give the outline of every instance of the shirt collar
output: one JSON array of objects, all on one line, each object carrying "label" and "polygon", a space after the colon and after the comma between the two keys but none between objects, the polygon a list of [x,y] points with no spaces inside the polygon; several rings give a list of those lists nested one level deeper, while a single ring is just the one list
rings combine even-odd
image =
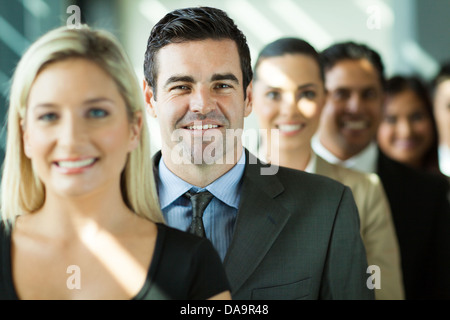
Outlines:
[{"label": "shirt collar", "polygon": [[375,142],[371,142],[366,148],[356,155],[344,161],[338,158],[322,145],[317,134],[312,138],[312,146],[314,151],[321,157],[325,160],[331,163],[341,165],[345,167],[354,169],[359,171],[366,172],[376,172],[376,165],[378,157],[378,153],[377,146]]},{"label": "shirt collar", "polygon": [[447,145],[441,144],[438,149],[439,165],[441,172],[448,176],[450,176],[450,149]]},{"label": "shirt collar", "polygon": [[159,182],[158,187],[161,209],[165,208],[193,187],[196,192],[206,190],[210,192],[217,198],[229,206],[239,209],[241,180],[245,167],[246,157],[244,149],[238,163],[230,170],[213,182],[204,188],[197,187],[183,180],[168,169],[164,162],[162,156],[158,165],[159,175]]},{"label": "shirt collar", "polygon": [[375,142],[371,142],[365,149],[355,156],[347,160],[349,162],[347,166],[344,161],[344,166],[360,171],[365,172],[376,172],[377,168],[376,164],[378,157],[378,151],[377,146]]},{"label": "shirt collar", "polygon": [[317,157],[314,151],[312,151],[311,154],[310,159],[304,171],[310,173],[314,173],[316,170],[316,163]]},{"label": "shirt collar", "polygon": [[160,202],[161,209],[163,209],[169,205],[178,198],[192,188],[192,185],[185,181],[180,178],[168,169],[163,160],[163,157],[161,157],[158,167],[159,179],[158,187],[158,191]]}]

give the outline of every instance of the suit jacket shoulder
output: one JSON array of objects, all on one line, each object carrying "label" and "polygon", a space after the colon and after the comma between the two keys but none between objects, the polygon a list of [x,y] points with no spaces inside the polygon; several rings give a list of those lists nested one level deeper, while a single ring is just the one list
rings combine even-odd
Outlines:
[{"label": "suit jacket shoulder", "polygon": [[368,264],[376,266],[381,270],[381,288],[375,291],[376,299],[387,300],[393,300],[404,299],[404,294],[399,247],[394,225],[389,204],[380,180],[377,174],[371,173],[365,173],[350,169],[337,165],[329,163],[319,156],[317,156],[315,173],[327,176],[349,186],[353,193],[354,198],[358,208],[361,222],[361,235],[366,249]]},{"label": "suit jacket shoulder", "polygon": [[[280,167],[265,166],[254,156],[245,150],[247,161],[242,182],[241,199],[234,230],[233,238],[223,263],[231,288],[233,299],[285,299],[374,299],[374,293],[366,285],[368,267],[364,245],[361,239],[358,211],[350,189],[341,183],[326,177]],[[155,171],[162,154],[158,153],[153,158]]]},{"label": "suit jacket shoulder", "polygon": [[241,198],[233,239],[224,262],[234,299],[373,299],[374,293],[366,287],[368,261],[359,231],[359,218],[357,209],[350,189],[341,183],[326,177],[281,167],[273,167],[272,175],[263,175],[261,170],[267,167],[254,157],[246,151],[248,156],[243,179]]}]

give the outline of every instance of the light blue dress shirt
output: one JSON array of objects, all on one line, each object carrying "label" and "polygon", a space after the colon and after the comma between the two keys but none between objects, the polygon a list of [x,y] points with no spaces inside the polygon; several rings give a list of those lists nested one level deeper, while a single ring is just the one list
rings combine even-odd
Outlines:
[{"label": "light blue dress shirt", "polygon": [[241,158],[235,166],[221,177],[204,188],[200,188],[192,185],[178,177],[167,168],[162,158],[159,163],[159,178],[158,189],[160,205],[165,219],[168,225],[177,229],[184,231],[188,230],[192,220],[192,206],[190,200],[183,196],[188,190],[192,189],[196,192],[207,190],[215,196],[204,210],[203,219],[206,237],[212,242],[223,262],[231,241],[233,234],[240,198],[241,182],[245,166],[245,153],[243,149]]}]

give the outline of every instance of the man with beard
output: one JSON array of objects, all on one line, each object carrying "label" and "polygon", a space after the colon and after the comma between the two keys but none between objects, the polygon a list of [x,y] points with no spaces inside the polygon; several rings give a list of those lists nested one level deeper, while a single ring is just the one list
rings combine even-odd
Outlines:
[{"label": "man with beard", "polygon": [[346,167],[366,172],[374,172],[378,174],[383,184],[391,207],[395,228],[399,242],[406,299],[450,299],[450,232],[450,207],[446,197],[448,185],[445,179],[409,168],[389,158],[380,151],[375,142],[376,134],[381,118],[384,99],[384,67],[380,55],[374,50],[365,45],[352,42],[334,44],[321,53],[321,59],[325,73],[325,87],[328,92],[327,101],[322,112],[319,129],[313,141],[313,150],[328,162],[340,164]]}]

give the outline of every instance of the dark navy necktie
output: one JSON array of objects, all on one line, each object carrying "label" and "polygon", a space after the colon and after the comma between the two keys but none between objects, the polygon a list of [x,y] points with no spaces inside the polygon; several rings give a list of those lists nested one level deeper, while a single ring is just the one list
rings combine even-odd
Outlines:
[{"label": "dark navy necktie", "polygon": [[203,213],[208,204],[212,200],[213,196],[210,192],[206,191],[201,192],[197,193],[191,191],[185,193],[186,197],[191,200],[192,206],[193,216],[191,224],[188,230],[191,233],[201,237],[205,237],[205,232],[202,217],[203,217]]}]

